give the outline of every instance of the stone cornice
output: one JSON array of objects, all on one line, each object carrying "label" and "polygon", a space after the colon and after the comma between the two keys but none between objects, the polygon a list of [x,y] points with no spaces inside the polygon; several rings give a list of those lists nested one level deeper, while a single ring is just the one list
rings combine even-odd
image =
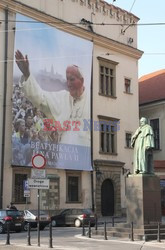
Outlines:
[{"label": "stone cornice", "polygon": [[12,0],[1,0],[0,3],[0,8],[3,9],[8,8],[8,10],[15,13],[19,13],[23,15],[25,15],[40,21],[48,23],[52,26],[69,33],[91,41],[96,45],[103,47],[128,56],[138,59],[142,56],[143,52],[137,49],[124,44],[108,38],[100,35],[96,33],[91,32],[80,27],[63,21],[63,20],[58,19],[39,10],[28,6],[19,2]]},{"label": "stone cornice", "polygon": [[104,120],[118,121],[120,120],[120,119],[112,117],[105,116],[101,115],[98,115],[98,118]]},{"label": "stone cornice", "polygon": [[117,161],[105,160],[101,160],[97,159],[93,161],[95,166],[109,166],[113,167],[111,166],[119,167],[123,167],[125,163],[123,162]]},{"label": "stone cornice", "polygon": [[[85,7],[90,8],[95,11],[98,12],[102,13],[104,15],[110,15],[112,18],[114,15],[117,20],[123,19],[125,21],[129,18],[130,18],[135,22],[139,21],[139,18],[133,14],[125,10],[118,7],[113,4],[107,3],[106,1],[102,0],[79,0],[80,5],[83,6],[87,6]],[[73,0],[71,1],[76,3],[79,1],[77,0]]]}]

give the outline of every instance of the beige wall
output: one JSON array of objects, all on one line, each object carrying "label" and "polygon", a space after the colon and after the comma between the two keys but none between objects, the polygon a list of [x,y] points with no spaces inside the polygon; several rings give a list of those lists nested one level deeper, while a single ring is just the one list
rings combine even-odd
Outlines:
[{"label": "beige wall", "polygon": [[[129,149],[125,147],[125,133],[130,132],[134,133],[138,126],[139,122],[138,91],[138,79],[137,74],[138,70],[137,65],[137,59],[132,58],[98,46],[94,46],[94,52],[93,71],[95,72],[93,76],[93,96],[94,100],[93,113],[93,119],[98,121],[98,115],[101,115],[115,118],[120,119],[120,129],[117,133],[117,155],[107,155],[99,154],[99,132],[94,130],[93,155],[93,159],[99,159],[117,161],[125,162],[124,168],[130,169],[130,172],[133,172],[132,167],[133,169],[132,161],[133,163],[133,149]],[[98,55],[99,56],[119,63],[116,67],[116,99],[108,98],[98,95],[99,91],[99,63],[97,59]],[[121,174],[121,206],[125,208],[125,176]],[[124,93],[124,77],[131,78],[131,90],[132,94],[128,95],[129,94]],[[108,56],[104,55],[108,52],[110,55]]]},{"label": "beige wall", "polygon": [[[132,150],[125,148],[125,131],[133,132],[137,129],[138,123],[138,91],[137,64],[137,60],[128,57],[108,50],[108,52],[113,54],[109,56],[105,56],[107,49],[96,46],[94,48],[94,60],[93,71],[95,72],[93,76],[93,90],[94,102],[93,119],[98,121],[98,115],[103,115],[108,117],[112,117],[120,119],[120,129],[117,134],[117,146],[118,144],[117,156],[101,155],[99,153],[99,132],[94,130],[94,149],[93,151],[94,155],[94,159],[114,160],[119,161],[124,161],[130,169],[132,162]],[[97,56],[101,56],[102,54],[102,58],[106,58],[114,61],[119,63],[116,67],[116,99],[109,98],[99,95],[99,77],[98,79],[99,71],[99,66]],[[131,79],[131,90],[132,94],[128,95],[129,94],[124,93],[124,77],[127,77]]]},{"label": "beige wall", "polygon": [[[46,169],[46,174],[49,175],[55,175],[60,178],[59,179],[59,187],[60,199],[60,203],[58,207],[59,209],[76,207],[74,208],[83,208],[92,207],[92,203],[91,192],[90,193],[91,187],[90,181],[91,179],[91,173],[89,172],[82,172],[81,181],[81,191],[82,189],[81,198],[81,202],[79,203],[75,203],[71,204],[66,202],[66,193],[67,189],[66,182],[66,172],[65,170],[51,169]],[[30,202],[31,203],[18,205],[19,209],[25,209],[25,207],[27,207],[33,209],[37,209],[38,203],[37,196],[38,194],[37,189],[31,189],[30,192]],[[7,192],[9,196],[5,195],[4,200],[4,207],[8,204],[10,203],[12,196],[12,184],[13,182],[11,172],[6,169],[6,174],[7,176],[8,173],[8,177],[6,176],[6,180],[9,177],[10,179],[10,185],[5,185],[5,194],[7,194]],[[31,175],[31,169],[24,168],[20,167],[15,167],[13,173],[17,173],[28,174],[29,179]],[[39,197],[42,197],[41,193]]]},{"label": "beige wall", "polygon": [[[6,104],[5,109],[6,107],[6,112],[5,133],[5,144],[4,165],[4,170],[3,191],[3,203],[5,207],[6,205],[5,199],[6,201],[6,199],[10,201],[11,201],[12,195],[11,191],[12,189],[12,179],[11,158],[11,145],[12,123],[12,89],[13,79],[12,81],[13,73],[13,60],[14,38],[14,32],[13,28],[15,23],[9,22],[8,33],[8,53],[7,74],[7,87]],[[1,63],[2,67],[0,67],[3,71],[1,72],[0,73],[0,77],[1,81],[0,88],[2,88],[2,102],[5,94],[4,92],[4,64],[5,64],[4,60],[5,40],[4,35],[5,37],[5,32],[4,21],[2,24],[2,43],[0,43],[1,48],[0,49],[0,57],[3,61]],[[9,20],[15,18],[15,15],[9,12]],[[4,11],[0,11],[0,16],[1,14],[3,20],[5,19],[5,15]],[[0,125],[0,133],[4,133],[4,131],[2,131],[2,122]],[[2,115],[3,111],[2,104],[1,106],[1,110],[0,114]]]},{"label": "beige wall", "polygon": [[[127,28],[131,22],[137,23],[138,18],[131,14],[129,14],[123,10],[107,4],[105,6],[105,12],[103,7],[104,5],[103,3],[99,3],[97,9],[96,4],[96,0],[91,1],[91,6],[88,5],[87,0],[82,1],[80,0],[65,0],[63,1],[59,0],[53,1],[55,0],[44,0],[36,1],[22,0],[17,1],[35,8],[48,14],[68,22],[73,23],[79,24],[81,19],[83,18],[94,23],[105,23],[118,24],[123,23],[123,19],[125,25],[123,29]],[[134,40],[131,46],[137,48],[137,30],[135,26],[128,28],[124,34],[121,33],[122,28],[121,25],[93,25],[94,32],[112,39],[129,45],[128,40],[130,37]],[[110,13],[110,9],[112,9],[112,16]],[[79,26],[84,28],[82,25]]]}]

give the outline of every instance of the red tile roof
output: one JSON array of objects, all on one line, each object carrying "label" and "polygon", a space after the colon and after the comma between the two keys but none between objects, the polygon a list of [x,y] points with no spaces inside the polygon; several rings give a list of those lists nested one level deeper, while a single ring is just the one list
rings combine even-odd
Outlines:
[{"label": "red tile roof", "polygon": [[142,76],[139,80],[139,104],[143,104],[151,102],[160,100],[165,99],[165,69],[164,69]]}]

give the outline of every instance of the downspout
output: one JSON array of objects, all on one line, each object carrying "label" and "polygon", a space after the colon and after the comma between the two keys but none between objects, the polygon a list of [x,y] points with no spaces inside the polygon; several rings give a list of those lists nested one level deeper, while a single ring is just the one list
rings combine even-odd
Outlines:
[{"label": "downspout", "polygon": [[4,167],[4,163],[5,145],[5,132],[6,114],[6,107],[7,83],[7,68],[8,50],[8,10],[6,7],[5,12],[5,40],[4,57],[4,83],[3,90],[4,88],[3,95],[3,107],[2,124],[2,140],[1,157],[1,170],[0,175],[1,173],[0,180],[0,209],[4,208],[3,207],[3,181]]},{"label": "downspout", "polygon": [[92,169],[91,174],[91,190],[92,206],[92,207],[93,212],[95,208],[94,203],[94,188],[93,173],[94,169],[93,168],[93,51],[92,53],[92,63],[91,78],[91,163],[93,171]]}]

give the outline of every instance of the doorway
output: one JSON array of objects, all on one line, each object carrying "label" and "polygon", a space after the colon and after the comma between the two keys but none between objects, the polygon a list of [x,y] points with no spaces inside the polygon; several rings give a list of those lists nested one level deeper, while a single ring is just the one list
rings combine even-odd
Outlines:
[{"label": "doorway", "polygon": [[108,179],[107,179],[103,181],[101,188],[101,210],[102,216],[113,216],[114,214],[114,188],[112,180]]}]

